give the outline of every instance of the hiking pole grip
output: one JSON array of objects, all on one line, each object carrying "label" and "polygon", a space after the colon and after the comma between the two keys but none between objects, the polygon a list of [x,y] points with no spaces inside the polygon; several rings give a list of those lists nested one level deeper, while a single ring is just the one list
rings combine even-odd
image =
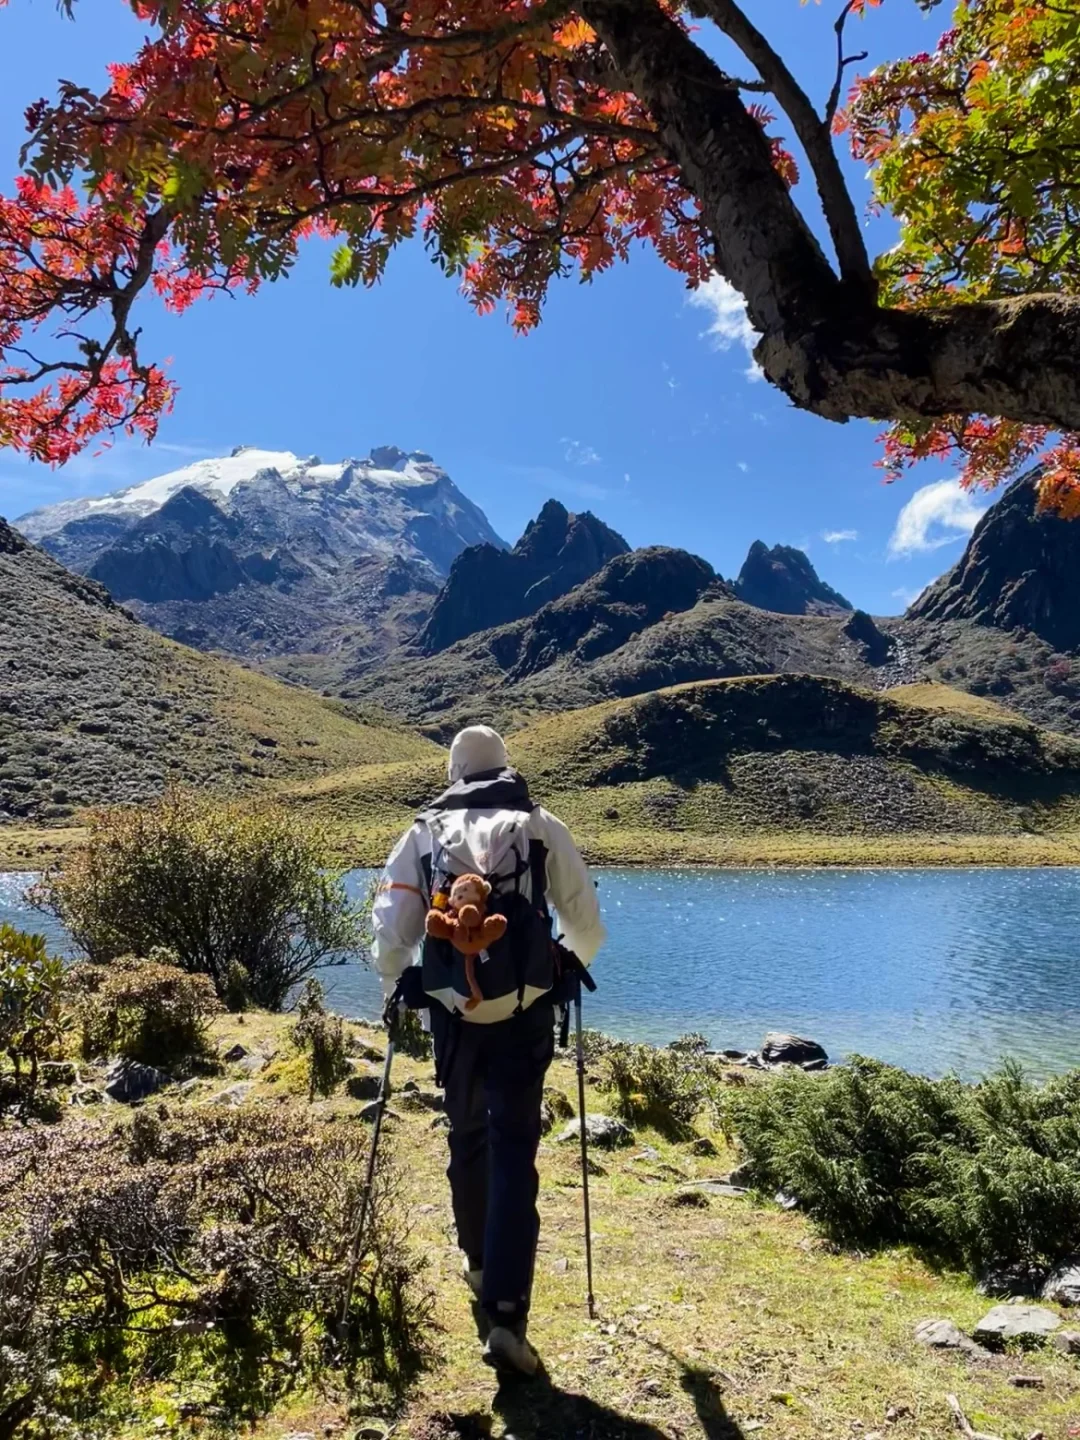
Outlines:
[{"label": "hiking pole grip", "polygon": [[390,1093],[390,1079],[392,1063],[395,1051],[396,1020],[392,1018],[387,1021],[389,1030],[388,1041],[369,1150],[364,1185],[361,1195],[359,1215],[352,1242],[350,1264],[341,1315],[342,1329],[346,1326],[353,1297],[363,1238],[374,1180],[379,1140],[384,1116]]},{"label": "hiking pole grip", "polygon": [[[593,1279],[592,1243],[588,1161],[588,1144],[585,1099],[585,1075],[582,1018],[582,1005],[581,974],[578,974],[574,995],[577,1063],[580,1139],[582,1172],[587,1280],[587,1299],[589,1319],[595,1319],[595,1304]],[[591,980],[583,966],[584,977]]]}]

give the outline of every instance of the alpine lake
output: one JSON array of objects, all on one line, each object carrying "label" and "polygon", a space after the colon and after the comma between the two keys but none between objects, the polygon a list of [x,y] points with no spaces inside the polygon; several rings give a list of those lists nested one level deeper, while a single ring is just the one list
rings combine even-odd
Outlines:
[{"label": "alpine lake", "polygon": [[[585,997],[585,1024],[621,1037],[663,1043],[690,1031],[702,1033],[716,1048],[758,1049],[767,1030],[793,1031],[820,1041],[834,1061],[859,1052],[935,1077],[950,1071],[974,1080],[1011,1055],[1037,1078],[1080,1065],[1080,869],[749,870],[612,868],[595,871],[610,940],[593,968],[599,991]],[[379,1008],[379,985],[373,972],[356,961],[320,971],[331,1007],[343,1014],[375,1016]],[[0,873],[0,921],[45,933],[56,950],[71,955],[71,943],[56,922],[29,906],[24,893],[33,876]],[[374,872],[356,869],[346,879],[351,897],[363,896]]]}]

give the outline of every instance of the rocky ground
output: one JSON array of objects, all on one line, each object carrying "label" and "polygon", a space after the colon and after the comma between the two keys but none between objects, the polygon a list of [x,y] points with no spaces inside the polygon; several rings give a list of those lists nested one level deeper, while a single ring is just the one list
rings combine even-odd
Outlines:
[{"label": "rocky ground", "polygon": [[[295,1395],[252,1429],[257,1440],[406,1437],[410,1440],[589,1438],[593,1440],[736,1440],[753,1435],[788,1440],[943,1440],[958,1433],[954,1402],[974,1431],[1011,1440],[1038,1435],[1065,1440],[1080,1429],[1080,1361],[1074,1355],[1072,1293],[1036,1303],[1037,1314],[980,1294],[967,1278],[935,1270],[902,1249],[861,1257],[825,1245],[798,1211],[744,1192],[728,1178],[737,1158],[722,1136],[699,1122],[697,1137],[676,1144],[655,1131],[613,1129],[614,1148],[593,1147],[591,1181],[597,1315],[586,1311],[579,1151],[564,1117],[577,1090],[569,1055],[557,1059],[550,1078],[551,1128],[541,1147],[541,1237],[532,1333],[547,1370],[536,1384],[501,1383],[480,1362],[476,1323],[460,1276],[445,1179],[444,1123],[429,1063],[399,1056],[384,1158],[402,1173],[414,1247],[425,1255],[434,1302],[434,1360],[400,1413],[370,1412],[336,1389]],[[223,1073],[167,1087],[146,1105],[307,1106],[303,1062],[288,1048],[288,1018],[252,1015],[216,1022]],[[379,1031],[355,1023],[353,1075],[330,1099],[316,1101],[309,1113],[327,1125],[360,1125],[378,1082],[383,1039]],[[133,1396],[134,1410],[155,1416],[152,1432],[135,1416],[109,1431],[110,1440],[134,1440],[149,1433],[186,1437],[202,1431],[195,1386],[187,1393]],[[89,1107],[125,1121],[131,1107],[101,1099],[105,1072],[81,1074],[76,1092]],[[589,1113],[604,1114],[611,1102],[590,1077]],[[729,1084],[755,1083],[754,1074],[733,1066]]]}]

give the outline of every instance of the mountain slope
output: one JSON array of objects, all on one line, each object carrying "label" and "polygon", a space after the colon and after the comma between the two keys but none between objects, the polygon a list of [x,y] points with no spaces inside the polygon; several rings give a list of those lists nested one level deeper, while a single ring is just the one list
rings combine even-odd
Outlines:
[{"label": "mountain slope", "polygon": [[978,523],[959,563],[925,590],[908,611],[909,618],[920,621],[967,620],[1005,630],[1028,629],[1062,651],[1080,649],[1080,525],[1038,510],[1037,474],[1016,481]]},{"label": "mountain slope", "polygon": [[353,680],[342,693],[378,705],[445,738],[456,726],[473,718],[511,725],[538,711],[565,710],[684,682],[747,674],[808,671],[872,685],[894,682],[899,672],[870,662],[866,643],[849,633],[850,615],[790,617],[742,604],[704,561],[681,550],[654,547],[618,556],[584,584],[525,619],[474,635],[430,657],[399,651],[378,668]]},{"label": "mountain slope", "polygon": [[163,639],[119,607],[99,584],[71,573],[0,520],[0,820],[63,821],[83,806],[104,801],[138,801],[177,781],[227,792],[266,788],[354,764],[411,759],[439,753],[419,738],[387,725],[360,723],[345,707]]},{"label": "mountain slope", "polygon": [[467,547],[485,543],[497,551],[503,546],[483,514],[427,455],[380,446],[366,459],[324,465],[318,458],[241,447],[230,456],[200,461],[111,496],[66,502],[22,517],[18,527],[68,566],[97,578],[155,629],[191,644],[253,658],[348,652],[355,665],[382,653],[416,631],[456,556]]},{"label": "mountain slope", "polygon": [[589,512],[571,514],[558,501],[549,500],[511,551],[500,550],[489,544],[472,547],[459,554],[415,644],[423,654],[435,653],[472,634],[528,616],[581,584],[614,557],[629,550],[624,539]]}]

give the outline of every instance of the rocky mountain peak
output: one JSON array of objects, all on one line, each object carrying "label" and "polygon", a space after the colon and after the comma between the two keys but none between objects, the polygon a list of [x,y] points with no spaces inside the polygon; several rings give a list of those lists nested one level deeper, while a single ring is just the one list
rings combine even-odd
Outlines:
[{"label": "rocky mountain peak", "polygon": [[1005,630],[1021,629],[1033,632],[1060,650],[1080,649],[1080,524],[1038,509],[1038,472],[1033,472],[1012,484],[979,522],[964,553],[955,566],[924,591],[907,612],[910,619],[934,621],[967,620]]},{"label": "rocky mountain peak", "polygon": [[819,578],[815,569],[805,552],[793,547],[779,544],[770,548],[760,540],[755,540],[733,586],[740,601],[762,609],[788,615],[834,614],[853,610],[850,602]]},{"label": "rocky mountain peak", "polygon": [[623,537],[588,512],[572,514],[556,500],[548,500],[511,551],[500,551],[490,544],[472,547],[460,553],[416,643],[425,654],[435,654],[469,635],[529,616],[590,578],[616,556],[630,550]]}]

